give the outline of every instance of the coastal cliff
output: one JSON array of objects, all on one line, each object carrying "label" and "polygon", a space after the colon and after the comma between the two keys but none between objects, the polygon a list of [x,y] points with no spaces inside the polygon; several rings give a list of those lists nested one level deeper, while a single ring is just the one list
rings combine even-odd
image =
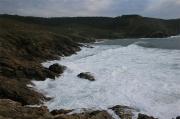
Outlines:
[{"label": "coastal cliff", "polygon": [[[0,15],[0,84],[0,116],[5,110],[8,114],[13,111],[6,109],[4,105],[10,106],[12,103],[16,106],[12,108],[19,109],[20,111],[25,110],[24,115],[29,111],[33,114],[37,114],[40,109],[42,116],[36,116],[31,118],[55,118],[44,108],[34,108],[35,113],[31,111],[31,108],[26,108],[22,106],[27,105],[31,105],[40,104],[47,100],[51,100],[51,97],[46,97],[38,92],[34,90],[27,85],[34,85],[30,82],[33,80],[44,80],[47,78],[51,78],[53,79],[61,74],[47,68],[45,68],[40,64],[44,61],[58,59],[63,56],[68,56],[73,54],[80,50],[81,43],[88,42],[93,42],[97,39],[101,39],[106,38],[110,39],[119,38],[131,38],[154,37],[166,37],[180,34],[180,19],[167,20],[148,18],[136,15],[126,15],[118,17],[113,18],[107,17],[84,17],[62,18],[45,18],[27,17],[7,15]],[[95,113],[90,113],[79,115],[65,117],[65,115],[57,118],[73,119],[80,118],[90,118],[94,119],[107,118],[113,118],[105,112],[97,112]],[[13,118],[12,115],[6,114],[1,118]],[[93,118],[91,117],[93,114],[98,116]],[[19,117],[19,114],[17,118],[27,118],[29,117]],[[4,99],[11,99],[9,100],[2,100]],[[47,113],[48,116],[44,117]]]}]

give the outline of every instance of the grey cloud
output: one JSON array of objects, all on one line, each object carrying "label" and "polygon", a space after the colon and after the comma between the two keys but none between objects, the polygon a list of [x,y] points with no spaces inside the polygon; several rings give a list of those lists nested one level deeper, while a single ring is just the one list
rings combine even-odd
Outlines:
[{"label": "grey cloud", "polygon": [[[41,16],[45,17],[60,16],[118,16],[124,14],[137,14],[154,17],[169,18],[171,18],[180,17],[180,5],[176,2],[180,0],[0,0],[0,14],[4,13],[17,14],[29,16]],[[161,2],[156,2],[159,1]]]},{"label": "grey cloud", "polygon": [[180,0],[158,0],[160,1],[155,1],[150,4],[146,10],[145,8],[144,14],[155,17],[168,18],[180,18]]}]

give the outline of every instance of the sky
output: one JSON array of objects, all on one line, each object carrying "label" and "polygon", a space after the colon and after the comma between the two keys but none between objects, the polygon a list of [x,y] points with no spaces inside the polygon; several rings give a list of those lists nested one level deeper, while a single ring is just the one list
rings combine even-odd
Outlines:
[{"label": "sky", "polygon": [[138,14],[143,16],[161,18],[167,19],[174,18],[180,18],[180,0],[0,0],[0,14],[15,14],[27,16],[53,17],[72,16],[108,16],[112,17],[119,16],[127,14]]}]

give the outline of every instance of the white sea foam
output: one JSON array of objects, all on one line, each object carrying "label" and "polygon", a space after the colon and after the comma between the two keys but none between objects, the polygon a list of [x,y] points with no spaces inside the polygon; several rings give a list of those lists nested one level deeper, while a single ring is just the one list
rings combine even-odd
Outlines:
[{"label": "white sea foam", "polygon": [[[55,80],[56,81],[48,79],[42,82],[41,81],[35,82],[37,89],[42,92],[49,96],[55,97],[52,101],[47,102],[46,105],[51,109],[58,109],[62,108],[67,109],[92,108],[107,109],[107,107],[118,105],[125,105],[137,108],[143,113],[144,113],[158,117],[161,119],[170,119],[179,115],[180,115],[180,50],[166,50],[145,48],[134,45],[124,47],[113,45],[103,45],[99,46],[93,46],[96,48],[82,48],[82,50],[75,55],[68,57],[63,58],[61,61],[54,61],[43,63],[43,65],[47,67],[54,63],[59,63],[68,67],[63,75]],[[78,78],[77,75],[81,72],[92,72],[95,77],[96,77],[96,81],[92,82]]]}]

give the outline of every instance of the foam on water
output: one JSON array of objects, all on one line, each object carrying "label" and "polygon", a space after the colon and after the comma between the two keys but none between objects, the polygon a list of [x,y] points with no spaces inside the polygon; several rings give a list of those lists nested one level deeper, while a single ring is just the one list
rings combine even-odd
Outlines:
[{"label": "foam on water", "polygon": [[[48,79],[42,82],[41,81],[35,82],[37,89],[47,95],[55,98],[51,101],[47,102],[46,105],[51,109],[61,109],[59,108],[71,109],[88,108],[105,109],[112,106],[119,105],[124,105],[134,107],[138,109],[143,113],[144,113],[158,117],[161,119],[170,119],[179,115],[180,115],[180,50],[167,50],[144,48],[139,46],[133,45],[128,46],[124,47],[113,45],[103,45],[99,46],[94,46],[94,49],[88,48],[82,48],[82,50],[75,55],[68,57],[63,58],[61,61],[54,61],[43,63],[43,65],[47,67],[54,63],[58,63],[67,66],[67,69],[63,75],[55,80]],[[77,75],[82,72],[92,72],[95,77],[96,77],[96,81],[92,82],[78,78]]]}]

